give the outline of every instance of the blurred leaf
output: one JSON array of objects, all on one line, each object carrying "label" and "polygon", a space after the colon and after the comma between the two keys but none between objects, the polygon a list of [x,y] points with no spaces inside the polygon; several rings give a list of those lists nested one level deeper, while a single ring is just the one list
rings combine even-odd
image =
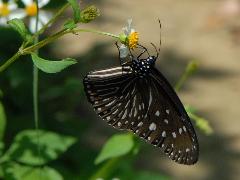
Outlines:
[{"label": "blurred leaf", "polygon": [[105,144],[100,153],[97,157],[95,161],[95,164],[98,164],[106,160],[111,158],[116,157],[122,156],[127,154],[132,150],[134,146],[134,142],[133,135],[129,133],[127,133],[125,134],[115,135],[110,138]]},{"label": "blurred leaf", "polygon": [[17,163],[13,162],[3,163],[3,169],[4,179],[7,180],[63,180],[63,177],[54,169],[46,166],[42,167],[34,167],[21,165]]},{"label": "blurred leaf", "polygon": [[71,58],[67,58],[59,61],[51,61],[40,58],[37,54],[33,53],[31,54],[33,62],[38,68],[44,72],[49,73],[56,73],[61,71],[69,66],[77,63],[77,61]]},{"label": "blurred leaf", "polygon": [[197,111],[195,108],[189,105],[184,105],[185,110],[189,113],[196,113]]},{"label": "blurred leaf", "polygon": [[198,63],[194,60],[190,62],[189,62],[185,69],[185,70],[179,79],[175,86],[175,90],[177,91],[181,90],[180,89],[188,78],[198,69]]},{"label": "blurred leaf", "polygon": [[159,173],[150,172],[144,171],[138,172],[131,170],[133,171],[129,171],[127,174],[121,175],[120,175],[119,179],[130,179],[145,180],[170,180],[171,178],[167,176],[163,175],[162,175]]},{"label": "blurred leaf", "polygon": [[56,159],[63,153],[72,145],[76,142],[75,138],[69,136],[65,136],[51,132],[49,132],[41,130],[38,131],[34,130],[26,130],[21,132],[20,132],[15,138],[12,144],[4,156],[3,159],[8,159],[12,160],[26,164],[33,165],[42,165],[48,163],[48,162]]},{"label": "blurred leaf", "polygon": [[64,28],[66,29],[70,29],[71,30],[77,27],[77,26],[74,21],[75,20],[70,19],[68,20],[64,23]]},{"label": "blurred leaf", "polygon": [[1,89],[0,90],[0,98],[4,97],[3,96],[3,93]]},{"label": "blurred leaf", "polygon": [[8,23],[12,28],[18,32],[25,41],[29,40],[31,37],[31,36],[25,26],[23,21],[19,19],[15,18],[16,19],[12,19],[8,21]]},{"label": "blurred leaf", "polygon": [[81,10],[80,12],[80,7],[77,0],[66,0],[71,4],[73,11],[74,15],[74,19],[75,23],[79,22],[80,18],[80,14]]},{"label": "blurred leaf", "polygon": [[0,103],[0,141],[2,141],[4,135],[6,123],[6,117],[5,113],[4,108],[1,102]]},{"label": "blurred leaf", "polygon": [[207,135],[209,135],[213,133],[213,130],[209,124],[208,120],[204,119],[205,118],[200,117],[195,114],[188,111],[188,114],[190,118],[196,122],[196,126]]}]

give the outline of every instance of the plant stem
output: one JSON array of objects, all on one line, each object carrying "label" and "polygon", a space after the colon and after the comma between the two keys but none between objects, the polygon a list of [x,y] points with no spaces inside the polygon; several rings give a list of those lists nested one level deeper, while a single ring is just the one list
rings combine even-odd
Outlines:
[{"label": "plant stem", "polygon": [[8,69],[9,64],[10,65],[18,59],[21,55],[20,51],[19,51],[16,53],[2,65],[0,67],[0,72],[3,72],[7,67]]},{"label": "plant stem", "polygon": [[38,31],[34,34],[32,38],[34,39],[35,38],[44,32],[48,27],[50,25],[55,22],[58,17],[71,5],[68,3],[67,3],[59,10],[58,10],[56,14],[49,20],[47,24],[46,24]]},{"label": "plant stem", "polygon": [[185,70],[184,71],[184,72],[178,81],[175,86],[175,90],[178,91],[179,91],[181,87],[182,87],[184,83],[190,75],[191,75],[197,70],[198,64],[197,65],[196,61],[192,60],[194,61],[189,62]]},{"label": "plant stem", "polygon": [[114,170],[112,169],[116,168],[116,164],[119,162],[120,158],[113,158],[109,160],[94,174],[94,175],[90,177],[90,180],[95,180],[99,178],[100,180],[100,178],[103,179],[108,179],[110,175],[110,173]]},{"label": "plant stem", "polygon": [[72,29],[74,30],[69,31],[73,33],[82,32],[89,32],[101,35],[109,36],[117,39],[119,38],[119,36],[111,33],[100,31],[95,30],[91,29]]},{"label": "plant stem", "polygon": [[[40,136],[39,131],[39,113],[38,98],[38,94],[39,76],[39,72],[37,67],[33,64],[33,105],[34,119],[34,123],[37,135],[37,155],[39,162],[41,161],[40,152],[39,140]],[[39,9],[38,0],[35,0],[37,7],[37,15],[36,20],[35,31],[37,35],[36,35],[34,40],[34,44],[37,44],[39,40],[39,35],[37,34],[38,30],[39,16]],[[38,49],[34,50],[37,51],[34,53],[38,54]],[[39,176],[40,178],[38,179],[42,179],[40,174]]]},{"label": "plant stem", "polygon": [[41,41],[23,49],[22,50],[22,46],[20,49],[14,56],[9,59],[1,66],[0,67],[0,72],[2,72],[18,58],[22,55],[30,54],[31,53],[52,42],[57,39],[66,34],[70,33],[87,32],[94,33],[99,35],[103,35],[111,37],[118,39],[119,37],[118,35],[110,34],[112,33],[105,32],[89,29],[78,29],[68,30],[64,29],[46,38]]}]

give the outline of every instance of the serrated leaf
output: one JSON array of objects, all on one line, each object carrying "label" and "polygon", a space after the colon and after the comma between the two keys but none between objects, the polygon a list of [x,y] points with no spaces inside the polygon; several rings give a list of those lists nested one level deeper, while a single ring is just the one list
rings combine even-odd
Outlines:
[{"label": "serrated leaf", "polygon": [[70,19],[68,20],[64,23],[64,28],[66,29],[70,29],[71,30],[77,27],[77,26],[74,21],[75,20]]},{"label": "serrated leaf", "polygon": [[5,132],[6,121],[6,117],[5,113],[4,108],[1,102],[0,103],[0,142],[2,140]]},{"label": "serrated leaf", "polygon": [[78,23],[80,19],[80,14],[81,12],[79,4],[77,0],[66,0],[71,4],[73,11],[74,15],[74,19],[75,23]]},{"label": "serrated leaf", "polygon": [[8,21],[8,23],[12,28],[18,32],[25,41],[28,41],[31,37],[31,36],[28,31],[24,24],[25,23],[21,20],[16,18],[14,19],[12,19]]},{"label": "serrated leaf", "polygon": [[3,159],[12,160],[26,164],[33,165],[43,165],[51,161],[56,159],[63,153],[72,145],[77,141],[74,137],[66,136],[65,136],[51,132],[40,130],[39,131],[33,130],[26,130],[21,132],[15,137],[13,142],[10,147],[4,155]]},{"label": "serrated leaf", "polygon": [[95,164],[98,164],[108,159],[125,155],[127,154],[133,149],[134,145],[134,140],[132,134],[126,133],[128,134],[124,134],[116,135],[112,136],[106,143],[102,149],[100,153],[97,157],[95,161]]},{"label": "serrated leaf", "polygon": [[9,163],[4,163],[2,166],[4,178],[6,180],[63,180],[63,177],[54,169],[47,166],[41,167],[33,167],[29,166],[21,165],[15,162],[7,162]]},{"label": "serrated leaf", "polygon": [[71,58],[68,58],[57,61],[53,61],[47,60],[44,59],[39,57],[37,54],[33,53],[31,55],[34,65],[41,70],[46,73],[55,73],[59,72],[68,67],[72,65],[77,63],[77,61]]}]

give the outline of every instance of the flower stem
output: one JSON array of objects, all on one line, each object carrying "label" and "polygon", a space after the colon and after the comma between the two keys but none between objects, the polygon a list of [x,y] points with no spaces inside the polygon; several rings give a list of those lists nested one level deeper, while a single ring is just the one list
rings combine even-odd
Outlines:
[{"label": "flower stem", "polygon": [[188,78],[189,77],[197,70],[198,66],[197,62],[193,60],[194,61],[189,62],[184,72],[181,76],[177,83],[176,82],[175,89],[177,91],[179,91],[181,87],[182,87],[184,83]]},{"label": "flower stem", "polygon": [[31,53],[50,43],[59,38],[65,35],[66,34],[71,33],[75,34],[79,32],[84,32],[95,33],[95,34],[107,36],[112,37],[116,39],[120,38],[119,37],[118,35],[115,35],[111,33],[100,31],[95,30],[91,29],[77,29],[69,30],[64,29],[60,31],[38,42],[36,41],[34,41],[38,43],[35,43],[35,44],[28,47],[24,48],[21,47],[17,53],[12,57],[5,62],[1,67],[0,65],[0,72],[2,72],[18,58],[22,55],[26,55]]},{"label": "flower stem", "polygon": [[102,35],[108,36],[118,39],[119,37],[120,36],[111,33],[100,31],[95,30],[91,29],[72,29],[74,30],[69,31],[73,33],[84,32],[88,32],[97,34]]},{"label": "flower stem", "polygon": [[[38,98],[38,94],[39,72],[37,67],[33,64],[33,105],[34,119],[34,123],[37,135],[37,157],[39,162],[41,161],[40,152],[39,140],[40,136],[39,131],[39,113]],[[39,40],[39,35],[37,34],[38,30],[39,16],[39,4],[38,0],[35,0],[37,7],[37,15],[36,20],[35,31],[37,35],[35,37],[34,44],[37,44]],[[35,53],[38,54],[38,49],[37,50],[36,48]],[[40,175],[40,179],[42,179],[41,177]]]},{"label": "flower stem", "polygon": [[47,23],[38,31],[34,34],[32,38],[34,39],[45,31],[48,27],[50,25],[55,22],[60,15],[71,5],[68,3],[66,3],[61,9],[57,11],[57,13],[47,22],[49,23]]},{"label": "flower stem", "polygon": [[0,72],[2,72],[6,69],[7,69],[9,65],[10,65],[18,59],[21,55],[20,51],[19,51],[16,53],[2,65],[0,67]]}]

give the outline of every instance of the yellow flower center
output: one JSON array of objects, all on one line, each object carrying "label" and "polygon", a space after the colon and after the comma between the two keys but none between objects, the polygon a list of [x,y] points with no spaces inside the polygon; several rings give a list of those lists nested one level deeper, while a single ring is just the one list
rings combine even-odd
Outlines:
[{"label": "yellow flower center", "polygon": [[26,6],[25,10],[28,16],[36,16],[37,14],[37,7],[36,3],[33,3],[31,4],[27,6]]},{"label": "yellow flower center", "polygon": [[137,44],[138,44],[139,36],[138,37],[139,33],[137,32],[132,32],[128,37],[128,45],[130,49],[132,49],[136,48]]},{"label": "yellow flower center", "polygon": [[0,16],[8,16],[10,12],[9,8],[7,3],[4,3],[0,5]]}]

